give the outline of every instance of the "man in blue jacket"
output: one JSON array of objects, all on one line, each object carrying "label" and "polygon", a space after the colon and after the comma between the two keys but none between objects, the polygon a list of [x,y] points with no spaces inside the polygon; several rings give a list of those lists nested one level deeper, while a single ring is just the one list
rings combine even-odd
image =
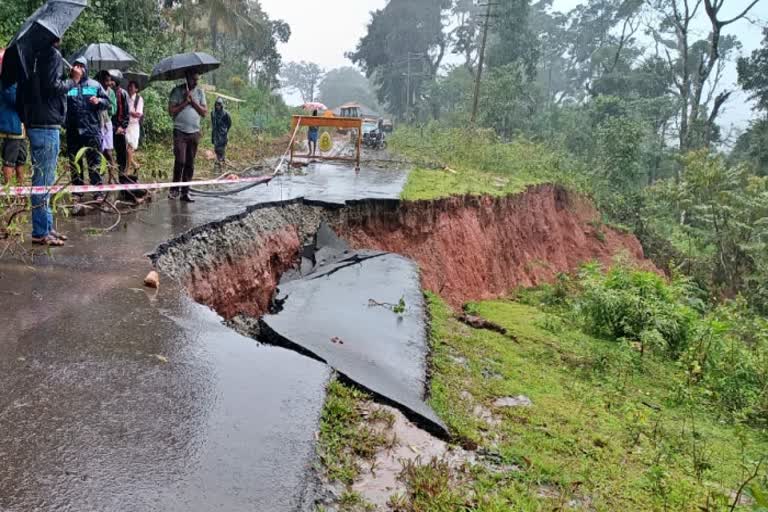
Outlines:
[{"label": "man in blue jacket", "polygon": [[[0,158],[2,158],[2,171],[4,183],[11,183],[15,173],[16,185],[22,185],[24,177],[24,168],[27,158],[27,154],[24,129],[16,109],[16,94],[17,86],[14,84],[7,87],[0,86]],[[0,49],[0,71],[2,68],[2,59],[4,51]]]},{"label": "man in blue jacket", "polygon": [[[73,185],[83,185],[83,163],[87,163],[88,172],[91,185],[101,185],[102,181],[99,171],[101,156],[99,152],[101,144],[101,129],[100,112],[108,109],[110,104],[108,95],[99,82],[88,78],[87,61],[82,56],[73,63],[73,74],[75,69],[79,70],[80,80],[67,94],[66,136],[67,140],[67,152],[69,159]],[[84,158],[78,162],[77,154],[86,147]],[[98,200],[104,196],[100,192],[94,195]],[[79,198],[83,194],[72,194]]]},{"label": "man in blue jacket", "polygon": [[[66,94],[81,78],[81,70],[72,71],[71,80],[62,80],[63,70],[63,59],[59,50],[60,40],[56,40],[51,45],[36,52],[27,64],[28,73],[20,78],[17,91],[17,111],[26,127],[30,143],[33,168],[32,186],[50,187],[55,183],[57,160],[60,149],[60,128],[66,117]],[[50,194],[34,194],[32,198],[32,243],[55,247],[64,245],[63,238],[53,229],[53,213],[50,207]]]}]

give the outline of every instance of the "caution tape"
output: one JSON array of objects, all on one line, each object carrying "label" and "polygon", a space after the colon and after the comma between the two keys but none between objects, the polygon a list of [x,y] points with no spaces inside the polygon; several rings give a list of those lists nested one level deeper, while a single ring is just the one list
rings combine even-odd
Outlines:
[{"label": "caution tape", "polygon": [[254,184],[267,183],[273,179],[274,174],[265,176],[210,180],[186,182],[117,184],[72,186],[68,185],[60,185],[49,187],[42,186],[20,187],[10,187],[0,190],[0,196],[24,196],[57,194],[65,190],[74,194],[87,193],[103,193],[125,191],[135,191],[154,190],[184,187],[195,187],[219,185],[229,185],[245,183]]},{"label": "caution tape", "polygon": [[269,183],[278,173],[296,137],[301,124],[299,121],[292,135],[288,148],[281,157],[272,174],[255,177],[240,177],[187,182],[153,183],[141,183],[73,186],[69,185],[41,186],[7,187],[0,190],[0,197],[16,196],[49,195],[57,194],[65,190],[73,194],[90,193],[102,193],[126,191],[140,191],[187,187],[199,187],[219,185],[252,184]]}]

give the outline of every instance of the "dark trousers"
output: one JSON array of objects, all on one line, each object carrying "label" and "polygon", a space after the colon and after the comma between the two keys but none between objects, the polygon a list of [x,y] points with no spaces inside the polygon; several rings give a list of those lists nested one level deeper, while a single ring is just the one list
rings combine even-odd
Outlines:
[{"label": "dark trousers", "polygon": [[214,147],[216,157],[219,162],[225,161],[226,159],[226,151],[227,143],[223,144],[215,145],[215,149]]},{"label": "dark trousers", "polygon": [[[100,170],[101,156],[99,152],[100,144],[100,139],[98,135],[82,135],[77,133],[76,130],[68,130],[67,135],[67,152],[70,163],[72,184],[77,186],[83,185],[84,169],[87,168],[91,185],[102,185],[102,180],[99,171]],[[77,155],[83,148],[87,148],[79,163],[76,160]]]},{"label": "dark trousers", "polygon": [[[193,180],[195,161],[201,136],[200,132],[190,134],[175,130],[173,143],[175,160],[173,178],[173,182],[189,182]],[[181,194],[186,196],[189,192],[188,187],[181,187]],[[176,191],[177,189],[171,189]]]},{"label": "dark trousers", "polygon": [[127,142],[126,138],[124,134],[119,134],[115,133],[113,137],[114,147],[115,152],[119,171],[119,176],[123,176],[125,174],[127,165]]}]

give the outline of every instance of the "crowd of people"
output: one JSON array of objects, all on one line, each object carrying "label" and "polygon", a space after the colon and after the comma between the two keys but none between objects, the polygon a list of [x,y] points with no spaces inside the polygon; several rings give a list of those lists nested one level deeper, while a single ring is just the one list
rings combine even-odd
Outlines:
[{"label": "crowd of people", "polygon": [[[109,170],[108,180],[122,184],[138,183],[138,166],[134,156],[139,144],[144,105],[137,81],[130,81],[125,89],[121,83],[122,75],[118,70],[101,70],[93,80],[89,75],[88,62],[82,57],[72,63],[68,78],[64,78],[64,60],[60,52],[60,39],[33,55],[32,72],[25,74],[14,84],[0,87],[0,151],[2,158],[2,177],[5,184],[23,184],[26,164],[28,158],[27,139],[31,157],[33,186],[50,187],[55,184],[60,145],[61,128],[65,130],[67,156],[69,161],[72,185],[84,185],[86,173],[90,185],[102,185],[104,177],[101,173],[103,157]],[[184,82],[173,89],[169,97],[168,112],[173,120],[173,183],[192,181],[201,134],[201,120],[209,114],[204,91],[199,86],[199,74],[191,70]],[[49,194],[32,194],[31,199],[32,243],[52,247],[63,246],[67,237],[55,230]],[[232,121],[220,97],[211,115],[213,143],[218,163],[224,162]],[[171,188],[168,198],[193,203],[188,187]],[[121,194],[124,200],[141,202],[143,194],[134,191]],[[104,193],[95,192],[94,201],[104,200]],[[81,200],[83,194],[72,194],[75,200]],[[3,54],[0,49],[0,75]]]}]

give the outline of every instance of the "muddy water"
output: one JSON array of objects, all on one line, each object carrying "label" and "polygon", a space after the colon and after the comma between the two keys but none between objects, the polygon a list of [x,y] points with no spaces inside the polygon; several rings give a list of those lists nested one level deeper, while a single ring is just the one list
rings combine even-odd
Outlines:
[{"label": "muddy water", "polygon": [[141,214],[127,218],[120,232],[92,238],[81,231],[93,225],[111,225],[112,217],[69,220],[58,227],[73,236],[69,247],[24,262],[0,260],[0,453],[0,511],[59,510],[86,511],[129,510],[133,511],[286,510],[311,509],[307,474],[313,462],[314,434],[329,372],[325,366],[287,350],[260,345],[225,328],[218,316],[191,300],[165,276],[158,294],[147,293],[140,284],[150,266],[145,255],[163,241],[203,224],[222,220],[257,203],[300,194],[318,198],[331,191],[334,198],[396,197],[406,176],[395,173],[354,173],[348,169],[324,166],[310,169],[306,176],[289,178],[229,200],[200,198],[192,207],[163,200]]}]

